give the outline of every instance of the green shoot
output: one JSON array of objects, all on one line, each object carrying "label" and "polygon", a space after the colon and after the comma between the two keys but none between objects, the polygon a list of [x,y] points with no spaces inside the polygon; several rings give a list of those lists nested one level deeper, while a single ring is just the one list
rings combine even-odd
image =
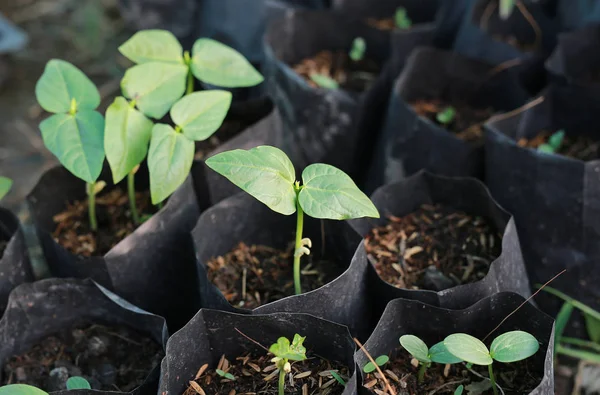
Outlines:
[{"label": "green shoot", "polygon": [[452,123],[455,118],[456,114],[456,110],[451,106],[449,106],[444,109],[436,114],[436,120],[441,124],[446,126]]},{"label": "green shoot", "polygon": [[400,337],[400,343],[419,363],[421,367],[420,367],[418,375],[418,381],[419,383],[423,382],[426,371],[432,362],[444,364],[453,364],[462,362],[462,360],[449,353],[443,342],[438,343],[429,349],[427,345],[419,338],[413,335],[404,335]]},{"label": "green shoot", "polygon": [[277,213],[285,215],[297,214],[293,275],[296,295],[301,293],[300,268],[300,260],[303,255],[309,255],[312,244],[311,239],[302,237],[303,229],[304,213],[314,218],[323,219],[344,220],[365,217],[379,218],[379,213],[369,198],[361,191],[347,174],[332,166],[325,164],[311,164],[302,171],[302,185],[296,179],[294,165],[284,152],[272,146],[260,146],[247,150],[239,149],[218,154],[206,160],[206,165],[223,176]]},{"label": "green shoot", "polygon": [[330,370],[330,373],[341,385],[346,386],[346,383],[344,379],[336,372],[332,370]]},{"label": "green shoot", "polygon": [[328,76],[321,74],[315,73],[311,73],[310,76],[311,80],[316,83],[319,87],[326,89],[338,89],[339,87],[339,83],[334,79]]},{"label": "green shoot", "polygon": [[[388,362],[389,362],[389,357],[386,355],[381,355],[375,359],[375,363],[380,367],[384,365]],[[363,370],[366,373],[370,373],[376,370],[376,366],[371,362],[369,362],[364,365]]]},{"label": "green shoot", "polygon": [[0,395],[48,395],[48,393],[42,390],[32,386],[24,384],[13,384],[0,387]]},{"label": "green shoot", "polygon": [[13,185],[13,181],[10,179],[6,177],[0,176],[0,200],[4,198],[8,193]]},{"label": "green shoot", "polygon": [[68,379],[66,384],[67,390],[86,389],[91,389],[91,385],[90,384],[85,378],[78,376],[73,376]]},{"label": "green shoot", "polygon": [[506,20],[509,18],[513,11],[516,4],[516,0],[498,0],[500,1],[499,6],[499,14],[501,19]]},{"label": "green shoot", "polygon": [[302,344],[305,338],[296,333],[290,345],[290,340],[284,337],[280,337],[277,342],[270,347],[268,351],[276,356],[271,361],[276,364],[279,371],[278,395],[284,395],[285,381],[285,375],[291,371],[291,366],[289,361],[302,361],[306,359],[306,349]]},{"label": "green shoot", "polygon": [[235,376],[234,376],[230,373],[222,371],[224,370],[216,369],[216,373],[221,377],[226,379],[234,381],[235,380]]},{"label": "green shoot", "polygon": [[459,385],[456,389],[454,393],[454,395],[462,395],[464,390],[464,386],[462,385],[463,384]]},{"label": "green shoot", "polygon": [[540,152],[551,153],[556,153],[560,148],[564,140],[565,133],[564,130],[559,130],[553,134],[548,138],[548,142],[539,146],[537,150]]},{"label": "green shoot", "polygon": [[351,49],[349,53],[349,57],[354,61],[357,62],[363,60],[364,57],[366,52],[367,46],[366,42],[362,37],[358,37],[353,40],[353,41]]},{"label": "green shoot", "polygon": [[412,26],[412,20],[408,17],[407,10],[403,7],[398,7],[396,10],[394,17],[395,24],[398,29],[407,30],[405,29],[410,29]]}]

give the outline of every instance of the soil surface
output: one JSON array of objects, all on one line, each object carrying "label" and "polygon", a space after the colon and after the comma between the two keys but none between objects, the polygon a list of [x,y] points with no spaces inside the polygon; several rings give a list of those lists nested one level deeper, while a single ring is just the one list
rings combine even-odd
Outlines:
[{"label": "soil surface", "polygon": [[11,357],[4,365],[2,385],[20,383],[26,383],[48,391],[66,390],[66,380],[73,376],[82,376],[89,381],[93,389],[129,392],[142,383],[155,366],[159,365],[164,354],[161,346],[146,336],[126,327],[108,327],[100,325],[85,325],[76,327],[48,337],[22,355]]},{"label": "soil surface", "polygon": [[[469,393],[467,386],[482,382],[489,383],[487,367],[474,366],[470,372],[463,363],[447,365],[433,363],[426,371],[423,383],[418,383],[417,374],[419,369],[416,361],[412,362],[412,357],[404,350],[400,348],[394,352],[398,355],[381,368],[391,386],[393,386],[397,394],[415,395],[430,394],[433,390],[437,394],[453,394],[457,387],[461,384],[465,386],[465,393]],[[541,381],[541,377],[531,372],[529,359],[520,362],[508,364],[494,363],[493,368],[497,382],[503,390],[505,395],[529,394]],[[378,372],[367,374],[364,386],[379,395],[388,394],[385,383]],[[494,394],[490,386],[482,394],[489,395]]]},{"label": "soil surface", "polygon": [[438,291],[462,284],[474,282],[484,278],[492,261],[501,254],[501,234],[482,217],[472,216],[460,211],[441,205],[422,205],[419,209],[403,217],[390,217],[387,225],[372,229],[365,239],[365,245],[368,256],[380,277],[389,283],[399,288],[425,289]]},{"label": "soil surface", "polygon": [[[88,203],[87,196],[85,199],[69,203],[66,210],[54,216],[54,221],[57,225],[53,234],[56,241],[62,246],[72,253],[84,256],[97,256],[106,254],[109,250],[130,234],[137,228],[132,219],[127,192],[119,188],[115,188],[109,192],[103,193],[96,197],[96,210],[98,225],[98,231],[93,233],[89,224]],[[140,218],[151,215],[157,210],[151,203],[149,192],[136,192],[136,198],[137,208]]]},{"label": "soil surface", "polygon": [[[270,247],[259,245],[249,246],[241,242],[237,247],[225,255],[211,259],[207,264],[209,281],[215,284],[233,306],[243,308],[252,309],[294,294],[293,273],[293,244],[285,251],[274,249]],[[307,292],[321,287],[339,276],[343,271],[334,262],[314,258],[312,254],[301,258],[301,283],[303,292]]]},{"label": "soil surface", "polygon": [[[271,362],[272,355],[265,355],[258,357],[249,355],[236,358],[233,365],[223,355],[216,369],[234,375],[235,381],[220,376],[216,371],[208,368],[208,364],[201,367],[193,381],[190,381],[190,386],[183,395],[195,395],[204,393],[208,395],[220,394],[241,395],[246,394],[277,395],[279,374],[275,364]],[[329,373],[333,370],[346,382],[349,378],[349,370],[341,364],[324,360],[318,357],[309,355],[305,361],[291,362],[291,373],[286,375],[286,381],[285,394],[292,395],[306,395],[310,394],[329,395],[341,394],[345,388]]]},{"label": "soil surface", "polygon": [[[571,136],[565,135],[565,136],[561,145],[556,153],[565,156],[584,161],[588,161],[598,159],[600,151],[600,142],[585,136]],[[543,131],[532,139],[528,140],[524,138],[520,139],[517,143],[519,146],[524,147],[537,149],[541,145],[547,143],[549,137],[553,134]]]},{"label": "soil surface", "polygon": [[397,29],[396,24],[393,18],[389,17],[391,18],[378,19],[374,18],[368,18],[367,20],[367,24],[371,26],[380,30],[387,31],[392,31]]},{"label": "soil surface", "polygon": [[[415,112],[419,115],[428,119],[453,133],[460,139],[465,141],[474,143],[482,141],[484,136],[483,129],[483,123],[496,112],[491,108],[483,109],[476,109],[463,104],[445,102],[437,100],[418,100],[410,103]],[[448,124],[442,124],[437,119],[437,114],[450,106],[454,108],[456,112],[453,120]]]},{"label": "soil surface", "polygon": [[336,52],[328,51],[322,51],[312,57],[305,59],[293,67],[294,71],[300,75],[313,87],[319,87],[310,77],[313,74],[320,74],[334,79],[339,85],[341,89],[360,93],[366,91],[372,84],[375,80],[380,70],[379,65],[374,61],[367,58],[360,61],[353,61],[346,52],[340,51]]}]

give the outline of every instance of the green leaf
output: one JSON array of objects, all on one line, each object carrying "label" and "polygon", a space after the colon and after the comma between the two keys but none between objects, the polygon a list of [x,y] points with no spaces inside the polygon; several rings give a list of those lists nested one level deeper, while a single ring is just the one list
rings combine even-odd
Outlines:
[{"label": "green leaf", "polygon": [[12,180],[6,177],[0,176],[0,200],[6,196],[10,190],[12,186],[13,182]]},{"label": "green leaf", "polygon": [[376,364],[381,367],[382,366],[389,362],[389,357],[386,355],[381,355],[375,359]]},{"label": "green leaf", "polygon": [[553,148],[554,152],[558,151],[564,140],[565,135],[565,131],[564,130],[560,130],[552,134],[548,139],[548,145],[549,145]]},{"label": "green leaf", "polygon": [[363,368],[363,371],[366,373],[370,373],[376,370],[376,366],[371,362],[367,362]]},{"label": "green leaf", "polygon": [[303,341],[307,338],[299,335],[300,334],[295,334],[292,343],[290,347],[290,355],[294,355],[295,359],[289,356],[288,359],[294,360],[298,361],[306,359],[306,349],[303,345]]},{"label": "green leaf", "polygon": [[77,376],[75,376],[68,379],[66,384],[67,390],[84,389],[91,389],[91,385],[90,384],[85,378]]},{"label": "green leaf", "polygon": [[306,348],[302,344],[305,339],[306,338],[296,334],[291,345],[290,342],[286,337],[280,337],[277,342],[270,347],[269,351],[279,358],[287,360],[301,361],[306,359]]},{"label": "green leaf", "polygon": [[560,341],[573,311],[574,307],[571,303],[565,302],[561,308],[556,318],[555,323],[555,340],[554,344],[555,348],[555,354],[556,352],[557,346]]},{"label": "green leaf", "polygon": [[463,384],[459,385],[456,389],[454,393],[454,395],[462,395],[464,390],[464,386],[462,385]]},{"label": "green leaf", "polygon": [[565,344],[574,345],[586,348],[588,348],[600,354],[600,344],[590,341],[580,339],[576,338],[566,337],[563,336],[560,340],[560,343],[564,345]]},{"label": "green leaf", "polygon": [[341,385],[346,386],[346,383],[342,377],[336,372],[332,370],[329,371],[333,378],[334,377]]},{"label": "green leaf", "polygon": [[533,335],[523,331],[510,331],[495,338],[490,347],[490,356],[499,362],[508,363],[520,361],[530,357],[539,350],[539,343]]},{"label": "green leaf", "polygon": [[230,373],[225,373],[224,377],[227,379],[234,381],[235,380],[235,376],[234,376]]},{"label": "green leaf", "polygon": [[450,106],[448,107],[436,114],[436,120],[440,123],[444,125],[447,125],[451,123],[454,119],[456,115],[456,110],[452,107]]},{"label": "green leaf", "polygon": [[427,346],[421,339],[416,336],[412,335],[404,335],[400,337],[400,344],[415,358],[419,361],[425,363],[431,362],[429,355],[429,350]]},{"label": "green leaf", "polygon": [[412,24],[412,20],[408,17],[407,10],[403,7],[398,7],[396,10],[394,18],[396,27],[403,30],[411,28]]},{"label": "green leaf", "polygon": [[537,151],[540,152],[547,153],[551,154],[555,152],[554,148],[548,144],[542,144],[538,146]]},{"label": "green leaf", "polygon": [[[600,312],[597,311],[581,302],[577,301],[578,300],[572,298],[560,291],[549,286],[545,286],[543,289],[544,291],[549,293],[560,298],[565,301],[569,302],[576,308],[584,313],[593,317],[598,320],[600,320]],[[542,285],[537,285],[538,289]]]},{"label": "green leaf", "polygon": [[600,364],[600,353],[598,353],[570,348],[559,345],[557,352],[559,354],[565,355],[582,360],[587,361],[598,364]]},{"label": "green leaf", "polygon": [[316,83],[319,87],[326,89],[338,89],[339,85],[337,81],[330,77],[322,74],[315,73],[311,73],[310,76],[311,80]]},{"label": "green leaf", "polygon": [[37,100],[41,107],[45,110],[52,113],[68,113],[71,109],[71,103],[74,98],[78,109],[87,110],[94,110],[100,105],[100,96],[96,87],[93,83],[81,70],[69,63],[62,60],[52,59],[46,65],[43,73],[36,85],[35,92]]},{"label": "green leaf", "polygon": [[367,217],[379,218],[379,213],[371,201],[356,185],[346,173],[332,166],[325,164],[312,164],[305,168],[302,174],[303,186],[298,196],[299,202],[305,213],[315,218],[324,219],[335,219],[340,220]]},{"label": "green leaf", "polygon": [[185,180],[189,173],[192,165],[195,147],[194,142],[177,132],[170,126],[163,124],[157,124],[153,127],[148,157],[148,165],[150,177],[151,197],[153,205],[161,202],[171,195]]},{"label": "green leaf", "polygon": [[588,314],[584,314],[585,321],[586,323],[586,327],[588,335],[592,341],[596,343],[600,343],[600,320]]},{"label": "green leaf", "polygon": [[159,119],[166,115],[175,102],[184,94],[186,87],[186,77],[188,69],[185,65],[152,62],[135,66],[127,70],[121,84],[124,96],[135,101],[138,108],[147,116]]},{"label": "green leaf", "polygon": [[284,152],[274,147],[268,146],[261,146],[248,150],[234,150],[221,153],[207,159],[205,163],[212,169],[227,178],[234,184],[242,189],[274,211],[286,215],[293,214],[296,210],[296,194],[294,189],[295,175],[294,166]]},{"label": "green leaf", "polygon": [[48,395],[48,393],[35,387],[29,385],[23,384],[11,384],[13,385],[8,385],[0,387],[0,395]]},{"label": "green leaf", "polygon": [[355,62],[359,61],[363,59],[366,52],[366,49],[367,45],[365,40],[361,37],[356,37],[353,41],[351,49],[349,53],[349,57]]},{"label": "green leaf", "polygon": [[89,183],[95,182],[100,174],[105,157],[104,146],[104,119],[101,114],[95,111],[77,111],[75,116],[68,114],[56,114],[41,122],[40,127],[45,146],[55,155],[63,166],[76,176]]},{"label": "green leaf", "polygon": [[202,38],[195,41],[192,51],[192,57],[191,68],[194,76],[205,83],[217,86],[230,88],[255,86],[264,81],[263,76],[237,51],[217,41],[206,38]]},{"label": "green leaf", "polygon": [[164,30],[144,30],[136,33],[128,40],[124,44],[119,47],[119,51],[126,57],[135,63],[140,64],[151,62],[161,62],[179,64],[183,64],[183,56],[182,58],[183,49],[176,37],[171,32]]},{"label": "green leaf", "polygon": [[499,14],[501,18],[505,20],[509,18],[512,13],[516,3],[516,0],[500,0],[499,9]]},{"label": "green leaf", "polygon": [[439,342],[433,346],[429,349],[429,357],[432,362],[443,364],[453,364],[458,363],[463,361],[459,358],[458,358],[449,352],[443,342]]},{"label": "green leaf", "polygon": [[493,361],[485,344],[478,339],[470,335],[462,333],[447,336],[443,343],[451,354],[467,362],[484,366],[492,364]]},{"label": "green leaf", "polygon": [[104,137],[104,146],[107,159],[111,168],[114,183],[117,183],[127,176],[137,165],[141,163],[146,156],[151,135],[153,123],[140,112],[130,106],[126,99],[118,96],[108,108],[106,112],[106,117]]},{"label": "green leaf", "polygon": [[183,134],[191,140],[202,141],[208,138],[219,129],[223,122],[231,105],[232,95],[230,92],[218,90],[210,90],[190,94],[185,96],[174,105],[170,112],[173,122],[183,130]]}]

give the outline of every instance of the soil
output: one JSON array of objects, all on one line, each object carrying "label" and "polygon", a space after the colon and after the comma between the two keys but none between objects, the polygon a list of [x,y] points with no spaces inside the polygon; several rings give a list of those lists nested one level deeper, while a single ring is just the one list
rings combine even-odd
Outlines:
[{"label": "soil", "polygon": [[[585,136],[571,136],[565,135],[565,136],[561,145],[556,153],[565,156],[584,161],[588,161],[598,159],[600,156],[600,142]],[[529,140],[523,138],[517,142],[518,146],[536,149],[541,145],[547,143],[548,138],[553,134],[542,130],[537,136]]]},{"label": "soil", "polygon": [[162,347],[153,340],[129,328],[120,326],[110,327],[86,324],[52,335],[41,341],[24,354],[12,357],[4,364],[2,385],[21,383],[29,384],[48,391],[64,390],[68,378],[74,376],[82,376],[89,381],[93,389],[129,392],[141,384],[154,367],[159,365],[164,354]]},{"label": "soil", "polygon": [[[482,141],[484,136],[483,129],[484,122],[492,116],[495,112],[492,108],[478,109],[470,107],[464,104],[456,103],[450,103],[435,99],[433,100],[418,100],[410,103],[417,115],[424,117],[453,133],[460,139],[469,142],[477,143]],[[451,105],[456,111],[455,116],[451,123],[446,125],[441,123],[436,119],[437,114]]]},{"label": "soil", "polygon": [[0,240],[0,259],[2,259],[4,252],[8,244],[8,242],[3,240]]},{"label": "soil", "polygon": [[[391,386],[393,386],[397,394],[411,395],[436,393],[437,394],[454,394],[455,389],[461,384],[466,387],[472,383],[482,382],[488,375],[487,367],[474,366],[471,370],[483,377],[480,377],[469,371],[463,363],[447,365],[433,363],[426,371],[423,383],[418,383],[417,377],[418,367],[411,357],[405,350],[398,348],[394,353],[398,355],[389,361],[392,361],[381,368]],[[541,378],[530,371],[530,363],[528,359],[520,362],[508,364],[498,363],[493,364],[494,374],[505,395],[528,394],[541,382]],[[387,394],[386,386],[379,373],[375,372],[367,375],[363,385],[378,395]],[[481,394],[489,395],[493,394],[491,388]]]},{"label": "soil", "polygon": [[[293,258],[294,244],[284,251],[261,245],[249,246],[241,242],[237,247],[225,255],[214,258],[207,263],[209,280],[223,293],[225,297],[233,306],[243,308],[252,309],[294,294],[293,275]],[[339,276],[342,272],[336,263],[322,259],[316,259],[312,254],[308,256],[303,256],[301,262],[301,283],[303,292],[307,292],[321,287]]]},{"label": "soil", "polygon": [[[113,247],[134,231],[138,226],[134,224],[131,214],[127,192],[119,188],[115,188],[109,192],[103,193],[96,197],[96,210],[98,225],[98,232],[92,231],[89,224],[88,203],[87,198],[68,204],[66,210],[54,216],[53,220],[57,225],[53,233],[55,240],[66,249],[74,254],[85,256],[93,256],[104,255]],[[156,207],[151,204],[150,192],[136,192],[136,200],[138,212],[141,218],[151,215],[156,211]]]},{"label": "soil", "polygon": [[473,216],[446,206],[438,205],[422,205],[419,209],[403,217],[390,216],[388,225],[372,229],[365,239],[365,246],[369,259],[382,279],[399,288],[425,289],[439,291],[462,284],[471,283],[483,279],[488,272],[491,262],[501,254],[501,234],[482,217]]},{"label": "soil", "polygon": [[[221,394],[238,395],[249,394],[278,395],[278,382],[279,374],[275,364],[271,362],[272,356],[265,355],[258,357],[247,355],[236,358],[233,366],[223,355],[216,369],[235,376],[235,381],[224,378],[217,374],[216,370],[208,370],[208,364],[201,367],[193,381],[190,381],[190,386],[183,395],[195,395],[203,393],[207,395]],[[310,356],[304,361],[290,361],[292,372],[286,375],[285,395],[333,395],[342,394],[344,387],[331,375],[330,370],[335,371],[346,382],[349,378],[349,370],[340,363],[327,361],[316,356]]]},{"label": "soil", "polygon": [[382,19],[368,18],[367,20],[367,24],[373,27],[383,31],[392,31],[397,29],[396,24],[393,18],[386,18]]},{"label": "soil", "polygon": [[374,61],[367,58],[360,61],[353,61],[346,52],[340,51],[336,52],[328,51],[322,51],[312,57],[305,59],[293,67],[294,71],[304,78],[311,87],[319,87],[310,77],[313,73],[324,75],[334,79],[339,85],[341,89],[349,91],[361,93],[367,90],[375,80],[380,70],[379,65]]}]

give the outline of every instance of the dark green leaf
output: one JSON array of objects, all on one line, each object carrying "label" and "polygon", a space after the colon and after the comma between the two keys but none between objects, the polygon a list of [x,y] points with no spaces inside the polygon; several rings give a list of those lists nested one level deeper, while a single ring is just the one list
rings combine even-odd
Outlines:
[{"label": "dark green leaf", "polygon": [[596,343],[600,343],[600,320],[589,314],[584,314],[585,321],[586,323],[586,327],[588,335],[592,341]]},{"label": "dark green leaf", "polygon": [[548,139],[548,145],[549,145],[553,148],[554,152],[558,151],[563,142],[565,135],[565,134],[564,130],[560,130],[552,134]]},{"label": "dark green leaf", "polygon": [[311,73],[310,76],[311,80],[316,83],[319,87],[327,89],[338,89],[339,85],[336,80],[328,76],[321,74],[315,73]]},{"label": "dark green leaf", "polygon": [[555,349],[556,354],[557,346],[561,338],[571,316],[574,307],[570,302],[565,302],[561,308],[556,318],[555,325],[555,343],[554,341]]},{"label": "dark green leaf", "polygon": [[13,182],[12,180],[6,177],[0,176],[0,200],[6,196],[10,190],[12,186]]},{"label": "dark green leaf", "polygon": [[597,311],[581,302],[578,301],[572,298],[560,291],[551,287],[547,286],[543,288],[544,291],[554,295],[572,304],[576,308],[582,311],[583,313],[591,316],[600,321],[600,312]]},{"label": "dark green leaf", "polygon": [[565,344],[574,345],[582,347],[587,348],[598,353],[600,353],[600,344],[590,341],[580,339],[576,338],[566,337],[562,336],[560,340],[560,343],[564,345]]},{"label": "dark green leaf", "polygon": [[400,337],[400,344],[415,358],[419,361],[425,363],[431,362],[429,355],[429,350],[427,346],[421,339],[416,336],[412,335],[404,335]]},{"label": "dark green leaf", "polygon": [[454,393],[454,395],[462,395],[464,390],[464,386],[462,385],[463,384],[459,385],[456,389]]},{"label": "dark green leaf", "polygon": [[171,32],[164,30],[144,30],[136,33],[128,40],[124,44],[119,47],[119,51],[126,57],[135,63],[140,64],[151,62],[163,62],[168,63],[183,64],[183,56],[182,58],[183,49],[176,37]]},{"label": "dark green leaf", "polygon": [[447,336],[443,343],[451,354],[464,361],[483,366],[489,365],[493,363],[493,361],[485,344],[478,339],[470,335],[462,333]]},{"label": "dark green leaf", "polygon": [[538,351],[539,347],[539,343],[533,335],[523,331],[510,331],[495,338],[490,347],[490,356],[499,362],[508,363],[520,361],[530,357]]},{"label": "dark green leaf", "polygon": [[336,372],[332,370],[330,370],[330,373],[341,385],[346,386],[346,383],[342,377]]},{"label": "dark green leaf", "polygon": [[394,18],[396,27],[403,30],[411,28],[412,24],[411,20],[408,16],[406,9],[403,7],[398,7],[396,10]]},{"label": "dark green leaf", "polygon": [[575,358],[582,360],[587,361],[598,364],[600,364],[600,353],[591,352],[589,351],[570,348],[559,345],[558,348],[557,353]]},{"label": "dark green leaf", "polygon": [[232,100],[232,95],[230,92],[218,90],[209,90],[193,93],[185,96],[176,103],[171,109],[170,114],[173,122],[183,130],[183,134],[191,140],[200,141],[205,140],[218,130],[226,116]]},{"label": "dark green leaf", "polygon": [[85,378],[79,376],[75,376],[69,378],[66,383],[67,390],[86,389],[91,389],[91,385],[90,384]]},{"label": "dark green leaf", "polygon": [[21,384],[11,384],[13,385],[8,385],[0,387],[0,395],[48,395],[48,393],[35,387],[29,385]]},{"label": "dark green leaf", "polygon": [[429,356],[432,362],[443,364],[453,364],[457,363],[462,362],[462,360],[451,354],[447,349],[443,342],[439,342],[433,346],[429,349]]}]

